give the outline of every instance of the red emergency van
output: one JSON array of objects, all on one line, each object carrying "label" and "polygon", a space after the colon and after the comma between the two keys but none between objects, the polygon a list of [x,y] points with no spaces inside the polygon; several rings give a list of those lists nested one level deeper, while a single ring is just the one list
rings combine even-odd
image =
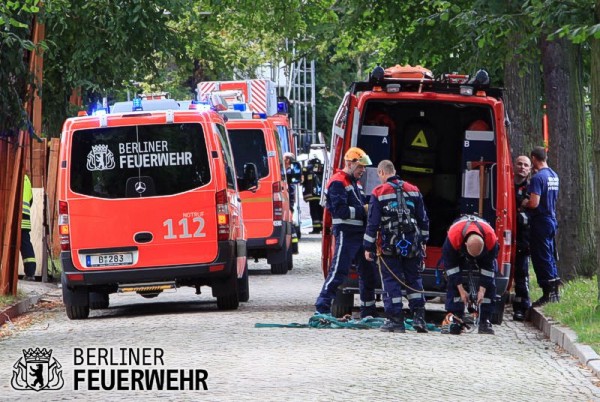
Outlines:
[{"label": "red emergency van", "polygon": [[[430,236],[423,275],[424,289],[428,298],[445,295],[446,284],[441,259],[441,249],[448,228],[455,219],[464,214],[476,214],[486,219],[494,228],[499,240],[496,312],[493,317],[494,323],[500,323],[511,285],[511,264],[514,260],[515,205],[512,162],[507,134],[506,116],[501,89],[490,87],[488,74],[482,70],[474,77],[455,74],[444,74],[435,79],[430,71],[421,67],[397,66],[390,69],[376,68],[367,81],[352,84],[335,116],[331,141],[331,162],[325,172],[325,184],[335,169],[343,168],[343,155],[351,147],[357,146],[366,151],[372,161],[361,180],[367,195],[379,183],[376,166],[383,158],[393,161],[399,177],[420,187],[430,221]],[[357,286],[355,276],[340,289],[332,312],[339,316],[351,311]],[[333,252],[330,213],[325,210],[322,267],[325,276],[328,272]]]},{"label": "red emergency van", "polygon": [[[249,297],[246,254],[246,239],[235,169],[228,138],[222,116],[211,110],[175,111],[171,110],[143,111],[143,103],[133,108],[140,111],[116,114],[103,114],[68,119],[64,124],[61,138],[59,180],[59,232],[61,237],[62,291],[68,317],[72,319],[88,318],[90,308],[108,308],[110,294],[135,292],[147,298],[154,297],[163,291],[185,286],[195,287],[199,295],[201,286],[210,286],[220,310],[236,309],[240,301],[247,301]],[[241,181],[251,185],[251,177]]]},{"label": "red emergency van", "polygon": [[249,258],[267,258],[272,274],[286,274],[293,266],[291,242],[293,223],[282,151],[277,131],[273,123],[265,118],[251,113],[249,119],[247,113],[225,112],[229,119],[226,124],[237,171],[243,171],[244,167],[253,164],[257,170],[258,186],[240,193],[244,212],[244,222],[247,232],[247,249]]}]

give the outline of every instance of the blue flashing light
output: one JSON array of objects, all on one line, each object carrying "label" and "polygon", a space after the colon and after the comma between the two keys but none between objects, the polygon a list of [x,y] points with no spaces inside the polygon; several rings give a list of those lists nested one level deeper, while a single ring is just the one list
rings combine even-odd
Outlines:
[{"label": "blue flashing light", "polygon": [[244,103],[236,103],[231,106],[233,106],[233,110],[243,112],[247,110],[246,104]]},{"label": "blue flashing light", "polygon": [[263,112],[259,113],[259,117],[262,119],[266,119],[267,118],[267,114],[265,113],[261,113]]},{"label": "blue flashing light", "polygon": [[143,110],[142,103],[142,99],[137,97],[133,99],[133,102],[132,111],[141,111]]},{"label": "blue flashing light", "polygon": [[277,105],[277,113],[287,114],[288,112],[288,106],[287,102],[278,102]]},{"label": "blue flashing light", "polygon": [[252,115],[252,119],[266,119],[267,117],[266,113],[258,112],[253,112]]},{"label": "blue flashing light", "polygon": [[188,108],[190,110],[199,110],[197,111],[206,110],[210,110],[211,106],[209,102],[205,101],[192,100]]}]

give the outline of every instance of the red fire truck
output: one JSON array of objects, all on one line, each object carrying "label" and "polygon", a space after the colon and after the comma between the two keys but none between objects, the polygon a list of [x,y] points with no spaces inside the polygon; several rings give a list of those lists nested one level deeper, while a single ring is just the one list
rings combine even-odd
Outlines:
[{"label": "red fire truck", "polygon": [[[325,173],[325,184],[334,171],[343,167],[343,155],[351,147],[359,147],[366,151],[373,163],[366,171],[361,181],[367,195],[379,184],[376,166],[382,159],[392,160],[401,178],[418,186],[422,192],[430,221],[430,236],[423,275],[424,288],[428,299],[445,295],[446,284],[441,259],[441,249],[448,228],[455,219],[464,214],[475,214],[486,219],[494,228],[499,240],[496,312],[492,320],[499,325],[512,281],[511,265],[514,260],[515,209],[512,162],[506,129],[506,118],[501,89],[490,87],[488,74],[482,69],[473,77],[455,74],[444,74],[435,79],[430,71],[422,67],[398,66],[389,69],[375,68],[367,81],[352,83],[334,119],[330,150],[331,158]],[[350,313],[357,288],[355,275],[351,275],[347,283],[340,287],[332,311],[337,316]],[[333,252],[334,241],[331,229],[331,216],[326,209],[324,216],[324,232],[322,246],[322,268],[325,276],[328,272]]]}]

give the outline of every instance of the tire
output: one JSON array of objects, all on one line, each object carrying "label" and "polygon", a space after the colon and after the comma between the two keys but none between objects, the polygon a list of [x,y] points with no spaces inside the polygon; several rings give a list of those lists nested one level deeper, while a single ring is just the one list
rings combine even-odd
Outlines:
[{"label": "tire", "polygon": [[508,295],[506,294],[496,301],[495,306],[495,311],[491,314],[490,321],[492,324],[497,325],[501,325],[503,321],[503,318],[505,306],[508,299]]},{"label": "tire", "polygon": [[66,311],[68,318],[72,320],[83,319],[87,319],[89,316],[90,310],[90,306],[79,306],[65,305]]},{"label": "tire", "polygon": [[235,293],[223,296],[217,296],[217,306],[219,310],[234,310],[238,309],[239,305],[239,299],[237,289]]},{"label": "tire", "polygon": [[[291,247],[288,251],[287,256],[287,264],[288,270],[292,270],[293,268],[293,253]],[[297,246],[297,243],[296,244]]]},{"label": "tire", "polygon": [[344,316],[352,313],[353,306],[354,300],[354,296],[352,293],[348,294],[343,293],[342,288],[337,290],[336,298],[333,302],[331,308],[331,312],[334,317],[340,318]]},{"label": "tire", "polygon": [[109,306],[109,297],[108,293],[98,292],[89,292],[89,308],[93,310],[98,309],[107,309]]},{"label": "tire", "polygon": [[245,271],[242,277],[237,279],[238,283],[238,296],[239,302],[248,302],[249,298],[249,280],[248,267],[247,262],[245,266]]}]

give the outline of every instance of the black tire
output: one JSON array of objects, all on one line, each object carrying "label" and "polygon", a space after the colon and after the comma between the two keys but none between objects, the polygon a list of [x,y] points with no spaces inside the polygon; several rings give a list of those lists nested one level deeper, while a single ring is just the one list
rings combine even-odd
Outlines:
[{"label": "black tire", "polygon": [[249,283],[248,266],[246,261],[245,270],[245,271],[242,277],[237,279],[238,283],[238,296],[239,302],[248,302],[249,298]]},{"label": "black tire", "polygon": [[234,293],[223,296],[217,296],[217,306],[219,310],[234,310],[238,309],[239,305],[239,299],[237,289]]},{"label": "black tire", "polygon": [[352,313],[353,306],[354,302],[354,295],[351,293],[347,294],[343,293],[342,288],[337,290],[336,298],[333,302],[331,308],[331,312],[334,317],[340,318],[344,316]]},{"label": "black tire", "polygon": [[108,293],[100,292],[89,292],[89,308],[93,310],[98,309],[107,309],[109,306],[109,297]]},{"label": "black tire", "polygon": [[82,319],[86,319],[89,317],[90,309],[89,305],[87,306],[76,306],[65,304],[66,312],[69,319],[73,320]]},{"label": "black tire", "polygon": [[[287,264],[288,270],[292,270],[293,268],[293,253],[291,247],[288,251],[287,256]],[[297,246],[297,243],[296,244]]]},{"label": "black tire", "polygon": [[508,294],[506,294],[497,300],[496,301],[494,311],[491,315],[490,322],[495,325],[501,325],[503,321],[503,318],[505,306],[508,299]]}]

